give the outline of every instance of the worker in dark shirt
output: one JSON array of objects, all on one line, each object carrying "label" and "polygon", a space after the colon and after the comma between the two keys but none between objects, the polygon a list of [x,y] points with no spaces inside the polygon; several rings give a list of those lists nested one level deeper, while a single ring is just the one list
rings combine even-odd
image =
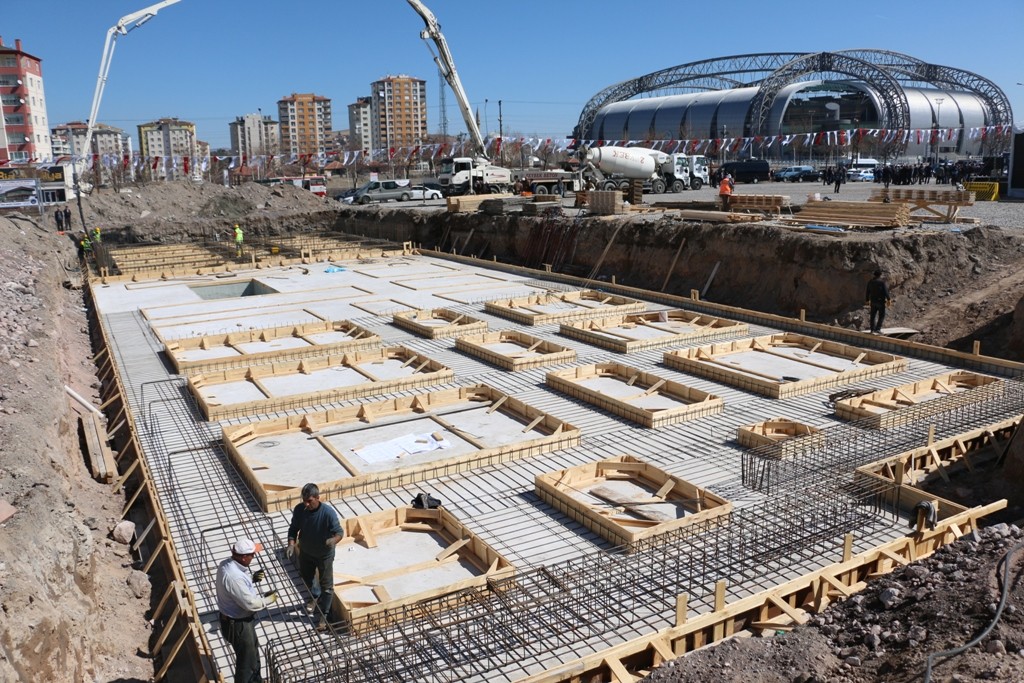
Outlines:
[{"label": "worker in dark shirt", "polygon": [[[317,630],[326,630],[334,591],[333,566],[336,545],[345,537],[337,513],[332,506],[321,504],[319,490],[316,484],[308,483],[301,490],[302,502],[294,508],[288,534],[287,557],[292,558],[298,549],[299,570],[302,580],[310,589],[314,600],[310,604],[310,609],[320,609]],[[314,583],[315,575],[319,576],[318,582]]]},{"label": "worker in dark shirt", "polygon": [[875,270],[872,279],[867,283],[866,292],[866,305],[870,306],[870,333],[880,333],[885,317],[887,306],[891,304],[891,300],[887,284],[882,278],[882,270]]}]

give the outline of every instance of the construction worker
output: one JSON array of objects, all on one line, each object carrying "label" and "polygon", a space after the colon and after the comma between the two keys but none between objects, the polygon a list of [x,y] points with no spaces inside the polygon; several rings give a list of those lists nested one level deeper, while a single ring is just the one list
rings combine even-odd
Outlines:
[{"label": "construction worker", "polygon": [[244,234],[242,229],[239,224],[234,224],[234,236],[236,248],[236,256],[240,258],[243,254],[243,248]]},{"label": "construction worker", "polygon": [[92,237],[92,242],[95,244],[99,244],[102,242],[101,231],[100,227],[96,226],[98,227],[94,227]]},{"label": "construction worker", "polygon": [[220,563],[216,576],[216,592],[221,632],[225,639],[232,647],[236,655],[234,679],[235,683],[249,683],[261,681],[259,647],[254,624],[255,613],[278,601],[277,591],[270,591],[261,595],[255,586],[264,579],[264,570],[250,572],[249,565],[260,548],[250,539],[239,539],[233,544],[230,558]]},{"label": "construction worker", "polygon": [[82,233],[79,243],[79,257],[91,257],[92,253],[92,244],[87,233]]},{"label": "construction worker", "polygon": [[719,185],[719,196],[722,202],[722,211],[729,212],[731,205],[731,197],[734,187],[734,183],[731,174],[726,173],[723,177]]},{"label": "construction worker", "polygon": [[[318,485],[309,482],[301,490],[302,502],[293,509],[285,555],[290,559],[298,553],[300,578],[310,590],[313,600],[306,606],[309,611],[317,610],[320,614],[315,629],[322,631],[327,629],[334,589],[333,570],[335,547],[345,536],[337,514],[333,507],[321,503]],[[319,580],[314,582],[317,575]]]}]

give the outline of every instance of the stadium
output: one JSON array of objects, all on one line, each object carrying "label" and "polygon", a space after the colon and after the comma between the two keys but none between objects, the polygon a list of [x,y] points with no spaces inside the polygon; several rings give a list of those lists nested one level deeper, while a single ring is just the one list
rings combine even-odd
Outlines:
[{"label": "stadium", "polygon": [[726,152],[732,156],[784,159],[863,155],[885,159],[961,159],[999,155],[1009,148],[1013,118],[1007,95],[990,80],[962,69],[928,63],[904,54],[884,50],[862,49],[835,52],[750,54],[704,60],[672,67],[607,87],[587,101],[572,136],[583,141],[676,142],[670,152],[686,143],[692,152]]}]

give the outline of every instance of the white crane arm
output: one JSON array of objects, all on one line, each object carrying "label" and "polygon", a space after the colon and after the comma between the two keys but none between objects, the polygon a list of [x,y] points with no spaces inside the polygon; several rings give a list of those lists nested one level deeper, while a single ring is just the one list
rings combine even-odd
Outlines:
[{"label": "white crane arm", "polygon": [[407,0],[412,7],[422,17],[426,28],[420,35],[423,40],[431,39],[436,46],[438,54],[434,56],[434,60],[453,92],[457,101],[469,134],[475,148],[476,153],[486,158],[485,145],[480,129],[474,117],[467,97],[455,67],[454,61],[446,40],[440,29],[440,25],[432,12],[419,0]]},{"label": "white crane arm", "polygon": [[118,36],[124,35],[152,19],[163,8],[177,3],[182,0],[164,0],[138,11],[124,16],[112,27],[107,32],[98,77],[87,124],[87,129],[84,144],[79,156],[87,156],[91,149],[91,141],[96,123],[99,109],[108,76],[111,63]]}]

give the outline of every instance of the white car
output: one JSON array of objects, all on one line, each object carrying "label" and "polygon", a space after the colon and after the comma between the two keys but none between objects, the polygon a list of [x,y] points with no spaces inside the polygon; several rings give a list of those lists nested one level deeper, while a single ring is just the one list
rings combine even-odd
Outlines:
[{"label": "white car", "polygon": [[849,182],[858,182],[862,181],[867,182],[874,182],[874,171],[870,169],[851,170],[848,177]]},{"label": "white car", "polygon": [[438,190],[427,188],[422,185],[416,185],[409,188],[410,199],[417,200],[423,200],[442,199],[442,193]]}]

